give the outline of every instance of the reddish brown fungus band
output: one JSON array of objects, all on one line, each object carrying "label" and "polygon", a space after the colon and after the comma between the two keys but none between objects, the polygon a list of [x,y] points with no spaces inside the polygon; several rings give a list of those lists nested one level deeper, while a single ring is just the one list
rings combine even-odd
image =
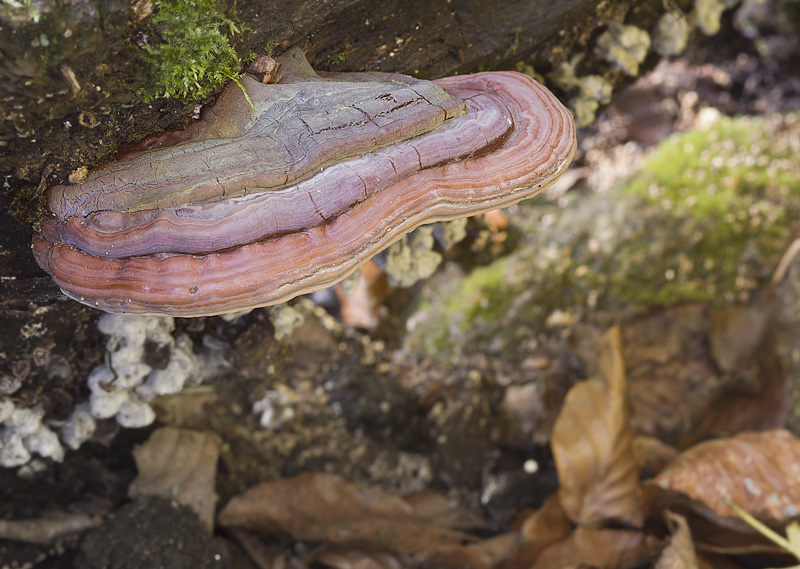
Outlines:
[{"label": "reddish brown fungus band", "polygon": [[426,82],[400,75],[375,73],[316,75],[297,49],[283,55],[284,77],[278,85],[263,85],[247,77],[242,82],[256,108],[252,109],[237,85],[228,86],[208,115],[181,133],[179,142],[168,147],[142,151],[94,170],[83,185],[55,186],[48,191],[49,217],[39,222],[32,249],[37,260],[69,297],[109,312],[205,316],[270,305],[334,284],[381,250],[422,224],[468,216],[516,203],[547,188],[565,171],[575,152],[575,130],[571,115],[550,92],[527,76],[512,72],[481,73]]}]

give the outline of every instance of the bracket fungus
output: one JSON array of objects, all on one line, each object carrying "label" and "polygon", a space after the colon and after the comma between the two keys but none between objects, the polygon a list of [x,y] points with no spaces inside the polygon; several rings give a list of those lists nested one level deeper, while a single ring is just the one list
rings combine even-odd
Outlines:
[{"label": "bracket fungus", "polygon": [[291,50],[279,58],[284,70],[279,83],[264,85],[249,76],[227,87],[201,120],[173,136],[169,146],[143,150],[97,168],[81,184],[53,186],[46,192],[49,215],[38,223],[32,247],[36,259],[69,297],[109,312],[195,316],[222,314],[279,303],[340,281],[368,259],[422,224],[474,215],[515,203],[547,188],[565,171],[575,152],[575,127],[570,113],[550,92],[527,76],[514,72],[490,72],[425,81],[397,74],[371,72],[316,74],[299,50]]}]

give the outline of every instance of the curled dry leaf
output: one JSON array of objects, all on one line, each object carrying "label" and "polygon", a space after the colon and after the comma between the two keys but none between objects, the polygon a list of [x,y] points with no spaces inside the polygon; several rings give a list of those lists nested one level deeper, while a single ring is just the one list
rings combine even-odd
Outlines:
[{"label": "curled dry leaf", "polygon": [[268,545],[261,541],[258,535],[245,529],[236,528],[231,531],[231,535],[235,538],[249,556],[258,569],[286,569],[293,566],[287,560],[286,554],[279,545],[275,544]]},{"label": "curled dry leaf", "polygon": [[217,499],[214,488],[220,441],[217,435],[212,433],[169,427],[163,427],[153,432],[148,441],[134,449],[133,453],[139,473],[129,488],[129,493],[132,498],[147,495],[154,495],[176,500],[180,503],[193,509],[210,532],[213,527],[214,511]]},{"label": "curled dry leaf", "polygon": [[519,542],[511,558],[503,565],[503,569],[527,569],[532,566],[539,554],[551,545],[567,538],[572,531],[574,526],[566,517],[556,494],[552,494],[545,500],[543,504],[523,521],[519,531],[520,537]]},{"label": "curled dry leaf", "polygon": [[635,436],[632,443],[634,458],[640,470],[642,478],[651,478],[657,474],[678,455],[678,451],[674,448],[654,437],[644,436]]},{"label": "curled dry leaf", "polygon": [[639,531],[602,529],[594,529],[578,527],[568,538],[549,547],[539,556],[531,569],[544,569],[588,566],[600,569],[621,569],[638,566],[650,555],[649,549],[646,545],[643,533]]},{"label": "curled dry leaf", "polygon": [[313,555],[315,561],[329,567],[337,569],[401,569],[407,566],[402,557],[395,554],[358,549],[325,548]]},{"label": "curled dry leaf", "polygon": [[40,544],[52,544],[71,534],[80,533],[103,524],[103,518],[99,516],[80,514],[64,514],[58,516],[34,519],[16,520],[6,520],[0,519],[0,540],[10,540]]},{"label": "curled dry leaf", "polygon": [[[218,523],[223,526],[237,526],[259,531],[288,534],[297,539],[356,547],[372,548],[410,554],[433,550],[446,544],[454,544],[472,538],[467,534],[451,529],[432,519],[419,515],[412,505],[400,498],[382,490],[360,488],[335,475],[319,473],[304,473],[294,477],[272,480],[260,484],[233,498],[218,515]],[[442,513],[437,509],[437,518]]]},{"label": "curled dry leaf", "polygon": [[340,305],[342,321],[349,325],[372,330],[379,325],[382,307],[389,290],[386,272],[371,261],[369,261],[362,266],[355,283],[346,290],[345,283],[352,285],[353,283],[342,282],[335,287],[336,295]]},{"label": "curled dry leaf", "polygon": [[760,520],[781,522],[800,514],[800,441],[786,430],[772,430],[759,433],[744,433],[734,437],[702,443],[684,452],[653,480],[662,489],[675,490],[703,503],[715,513],[722,516],[734,515],[723,499],[727,498]]},{"label": "curled dry leaf", "polygon": [[490,569],[498,567],[500,563],[504,561],[514,549],[518,540],[518,535],[514,533],[505,533],[480,542],[467,545],[457,544],[444,545],[431,552],[416,556],[413,560],[413,568],[418,569]]},{"label": "curled dry leaf", "polygon": [[481,528],[485,526],[485,521],[466,510],[455,508],[447,498],[433,491],[420,491],[404,495],[402,499],[412,507],[416,516],[442,526],[461,529],[473,528]]},{"label": "curled dry leaf", "polygon": [[597,527],[613,520],[638,528],[642,522],[638,469],[632,449],[632,431],[629,425],[629,412],[626,395],[626,382],[619,328],[615,326],[604,334],[599,346],[598,363],[601,377],[590,379],[577,384],[570,389],[553,429],[551,444],[560,482],[558,497],[567,517],[580,526]]},{"label": "curled dry leaf", "polygon": [[682,516],[668,511],[666,514],[668,520],[675,526],[671,537],[669,543],[663,551],[656,564],[654,569],[698,569],[698,563],[697,557],[692,540],[692,536],[686,519]]}]

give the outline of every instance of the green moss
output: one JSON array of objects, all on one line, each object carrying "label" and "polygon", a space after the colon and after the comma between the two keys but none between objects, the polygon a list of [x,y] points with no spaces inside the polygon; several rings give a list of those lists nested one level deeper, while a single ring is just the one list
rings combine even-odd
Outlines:
[{"label": "green moss", "polygon": [[348,53],[348,47],[344,46],[334,53],[327,55],[328,59],[331,63],[336,65],[344,63],[347,61]]},{"label": "green moss", "polygon": [[230,37],[241,32],[241,27],[223,11],[223,5],[215,0],[156,0],[157,12],[150,18],[151,42],[143,48],[142,57],[152,70],[152,83],[142,94],[145,101],[157,97],[170,97],[186,99],[200,99],[225,82],[240,75],[241,62],[230,42]]},{"label": "green moss", "polygon": [[271,38],[266,41],[264,48],[264,51],[267,55],[272,56],[276,47],[277,47],[279,42],[276,38]]},{"label": "green moss", "polygon": [[511,44],[508,48],[504,54],[503,58],[508,58],[512,57],[519,47],[521,35],[523,31],[523,27],[517,27],[515,31],[514,37]]},{"label": "green moss", "polygon": [[[427,308],[413,316],[414,330],[406,340],[418,353],[446,355],[484,349],[511,349],[525,338],[541,332],[549,315],[559,312],[576,315],[590,311],[615,312],[633,307],[698,302],[714,307],[747,300],[768,283],[783,252],[800,230],[800,142],[800,114],[773,117],[723,119],[711,129],[686,132],[664,141],[626,185],[575,201],[569,209],[553,210],[539,200],[522,222],[527,226],[527,244],[510,255],[457,280],[451,277]],[[544,225],[544,211],[552,221]]]},{"label": "green moss", "polygon": [[506,259],[502,258],[487,266],[476,268],[465,278],[460,288],[448,301],[444,311],[448,318],[461,313],[464,319],[461,324],[466,327],[472,322],[479,318],[492,320],[505,314],[508,309],[512,299],[507,293],[507,289],[505,285]]},{"label": "green moss", "polygon": [[691,131],[665,141],[646,162],[640,172],[623,190],[648,205],[659,208],[679,222],[672,223],[673,238],[662,247],[660,287],[630,287],[630,280],[620,284],[620,293],[627,299],[641,303],[685,301],[728,302],[742,293],[757,287],[769,277],[769,272],[783,251],[800,218],[800,168],[796,161],[798,146],[798,116],[790,115],[766,119],[750,117],[724,118],[712,129]]},{"label": "green moss", "polygon": [[732,206],[740,210],[743,198],[749,205],[761,199],[779,197],[788,198],[799,193],[797,185],[800,180],[800,170],[794,164],[785,169],[775,161],[792,161],[799,149],[791,142],[796,132],[781,133],[774,139],[777,126],[774,121],[797,121],[795,116],[772,119],[746,117],[721,119],[718,125],[708,130],[693,130],[665,141],[643,166],[642,171],[628,186],[629,191],[652,203],[664,204],[671,201],[674,214],[679,216],[687,214],[700,218],[731,211]]}]

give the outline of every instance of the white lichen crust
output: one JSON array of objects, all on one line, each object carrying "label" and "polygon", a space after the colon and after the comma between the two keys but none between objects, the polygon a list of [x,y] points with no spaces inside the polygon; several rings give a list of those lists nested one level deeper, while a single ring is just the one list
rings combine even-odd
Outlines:
[{"label": "white lichen crust", "polygon": [[[60,426],[59,435],[43,422],[44,412],[41,408],[18,409],[10,400],[0,400],[0,467],[20,466],[30,461],[34,454],[57,461],[63,460],[64,449],[61,443],[74,450],[93,436],[98,420],[114,418],[122,427],[135,428],[147,426],[155,420],[155,413],[148,402],[158,396],[178,393],[185,386],[201,381],[202,356],[194,353],[192,340],[185,333],[173,337],[174,321],[172,317],[151,317],[105,314],[98,319],[98,329],[107,336],[105,363],[94,368],[86,379],[90,394],[89,400],[77,405],[67,420],[56,424]],[[153,368],[153,361],[166,362],[157,369]]]},{"label": "white lichen crust", "polygon": [[63,460],[64,452],[56,434],[47,426],[41,422],[45,412],[40,408],[21,409],[15,407],[9,400],[0,402],[0,415],[2,426],[0,430],[0,467],[13,467],[27,463],[31,458],[31,452],[59,462]]}]

